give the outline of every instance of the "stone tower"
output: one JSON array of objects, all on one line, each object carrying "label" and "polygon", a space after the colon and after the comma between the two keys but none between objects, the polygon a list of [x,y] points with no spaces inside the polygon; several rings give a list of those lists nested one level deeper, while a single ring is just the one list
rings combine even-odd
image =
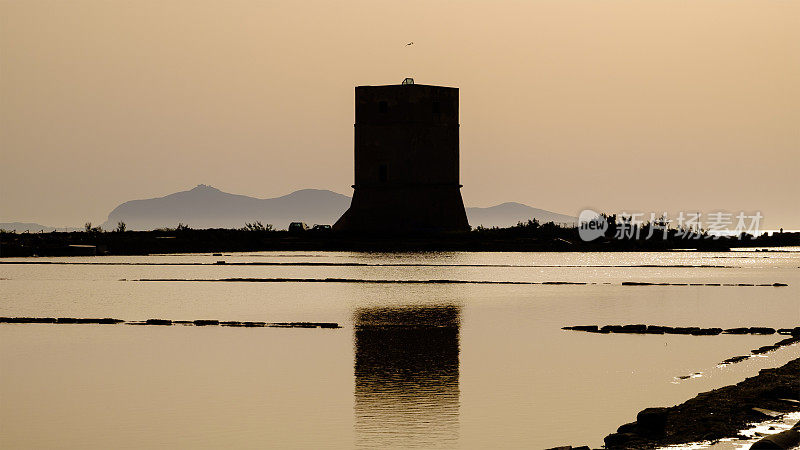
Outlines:
[{"label": "stone tower", "polygon": [[459,174],[459,130],[458,88],[414,84],[409,78],[400,85],[374,86],[360,86],[355,88],[355,182],[351,206],[334,225],[334,230],[375,233],[400,233],[469,231],[469,226],[460,191]]}]

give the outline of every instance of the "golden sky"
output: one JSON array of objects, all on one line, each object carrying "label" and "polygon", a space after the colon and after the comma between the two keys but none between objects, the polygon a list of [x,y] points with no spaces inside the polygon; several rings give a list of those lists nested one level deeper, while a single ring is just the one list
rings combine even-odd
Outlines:
[{"label": "golden sky", "polygon": [[760,210],[770,227],[800,228],[800,0],[566,0],[494,1],[168,1],[0,0],[0,221],[31,221],[60,226],[99,222],[121,201],[165,195],[203,182],[229,192],[261,197],[279,196],[301,188],[325,188],[350,195],[353,176],[353,88],[357,85],[398,83],[408,75],[420,83],[460,87],[461,112],[461,180],[467,206],[487,206],[511,200],[574,216],[583,207],[606,211]]}]

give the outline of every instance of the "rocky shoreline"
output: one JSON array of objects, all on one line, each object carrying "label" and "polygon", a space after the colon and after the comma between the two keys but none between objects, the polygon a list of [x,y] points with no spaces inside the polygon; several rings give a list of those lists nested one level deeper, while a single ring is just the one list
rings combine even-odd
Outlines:
[{"label": "rocky shoreline", "polygon": [[[737,437],[741,431],[751,424],[790,412],[800,411],[800,357],[778,368],[761,370],[758,375],[746,379],[740,383],[703,393],[677,406],[648,408],[639,412],[635,422],[624,424],[604,439],[606,449],[645,449]],[[753,356],[773,351],[779,348],[800,343],[800,327],[788,328],[752,327],[730,328],[673,327],[654,325],[632,324],[628,325],[583,325],[563,327],[564,330],[608,334],[613,333],[636,334],[677,334],[695,336],[740,335],[781,335],[788,336],[772,345],[752,350],[750,355],[733,357],[725,360],[720,365],[733,364]],[[754,444],[752,448],[794,448],[800,444],[800,423],[792,429],[777,435],[771,435]],[[553,450],[585,449],[589,448],[565,446]]]},{"label": "rocky shoreline", "polygon": [[800,357],[778,368],[761,370],[758,375],[746,379],[739,383],[703,393],[679,405],[665,408],[648,408],[638,413],[636,421],[620,426],[616,432],[607,436],[604,441],[607,449],[643,449],[701,441],[712,441],[735,436],[749,424],[767,419],[771,412],[784,413],[800,411]]},{"label": "rocky shoreline", "polygon": [[[678,327],[638,324],[631,324],[627,325],[607,325],[603,326],[591,325],[565,326],[562,330],[567,330],[607,334],[611,333],[634,334],[652,334],[659,335],[670,334],[700,336],[735,335],[770,335],[775,334],[789,336],[778,341],[774,344],[764,346],[751,350],[750,354],[733,356],[719,363],[719,365],[725,365],[734,364],[748,359],[752,357],[774,351],[782,347],[795,344],[800,342],[800,327],[788,328],[754,327],[744,327],[723,329],[718,327],[711,328],[691,327]],[[690,375],[677,377],[681,379],[689,378]]]}]

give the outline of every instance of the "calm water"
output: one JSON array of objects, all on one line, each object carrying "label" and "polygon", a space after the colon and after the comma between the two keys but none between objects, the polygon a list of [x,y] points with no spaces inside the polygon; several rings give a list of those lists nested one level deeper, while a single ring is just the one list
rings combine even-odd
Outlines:
[{"label": "calm water", "polygon": [[[36,258],[1,261],[57,261],[93,264],[37,265],[0,264],[0,316],[152,318],[237,320],[338,322],[342,329],[306,329],[101,325],[0,324],[0,448],[281,447],[545,447],[566,444],[602,445],[602,438],[645,407],[680,403],[700,392],[727,385],[800,356],[797,345],[729,366],[717,367],[719,361],[780,340],[777,336],[602,335],[559,330],[563,325],[644,323],[677,326],[733,327],[742,326],[791,327],[800,323],[800,252],[566,254],[554,253],[470,253],[386,254],[264,252],[242,254],[72,258]],[[190,281],[142,282],[137,279],[219,279],[232,277],[391,280],[570,281],[598,284],[562,285],[330,283],[246,283]],[[788,283],[789,287],[621,286],[622,281],[729,283]],[[240,262],[282,263],[286,265],[231,265]],[[681,380],[675,377],[700,372],[702,376]]]}]

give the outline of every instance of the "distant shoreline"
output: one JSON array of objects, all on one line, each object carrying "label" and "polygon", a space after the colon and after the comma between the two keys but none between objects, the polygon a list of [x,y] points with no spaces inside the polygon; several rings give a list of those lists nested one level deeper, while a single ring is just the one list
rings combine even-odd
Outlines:
[{"label": "distant shoreline", "polygon": [[467,233],[398,235],[363,235],[345,234],[328,231],[308,231],[298,232],[233,229],[167,229],[148,231],[105,232],[97,231],[34,233],[0,233],[0,257],[61,256],[134,255],[188,253],[210,253],[256,251],[310,251],[403,252],[457,251],[494,252],[595,252],[618,251],[727,251],[733,248],[764,247],[774,248],[800,246],[800,233],[779,233],[741,239],[730,237],[691,239],[641,239],[637,240],[602,238],[588,243],[580,239],[577,229],[548,224],[532,226],[522,224],[516,227],[473,230]]}]

